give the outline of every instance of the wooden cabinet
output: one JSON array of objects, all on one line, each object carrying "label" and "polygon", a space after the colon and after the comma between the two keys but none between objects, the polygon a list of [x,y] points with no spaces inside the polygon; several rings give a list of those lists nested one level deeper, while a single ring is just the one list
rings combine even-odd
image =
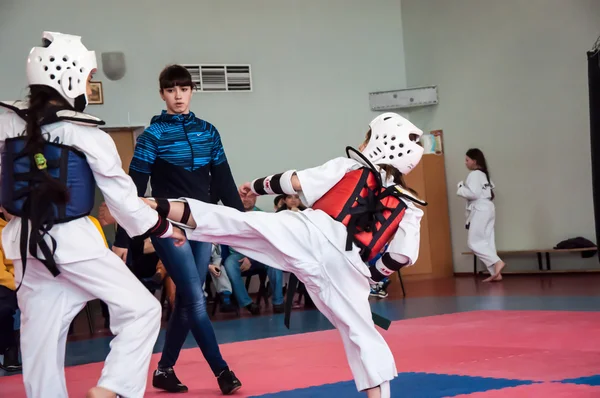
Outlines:
[{"label": "wooden cabinet", "polygon": [[428,202],[428,206],[422,207],[424,214],[421,224],[421,235],[419,257],[417,261],[413,266],[405,268],[401,271],[403,276],[418,276],[426,278],[433,278],[453,276],[453,266],[446,178],[443,155],[428,154],[423,156],[419,165],[405,177],[406,184],[417,192],[420,198]]},{"label": "wooden cabinet", "polygon": [[[102,128],[102,130],[109,134],[115,143],[118,152],[121,159],[123,169],[127,174],[129,171],[129,166],[133,156],[137,136],[143,132],[144,128],[143,126],[133,126],[131,127],[112,127]],[[103,196],[100,190],[96,186],[95,202],[95,206],[91,214],[94,216],[98,216],[98,209],[100,205],[104,200]],[[115,233],[114,227],[105,227],[104,230],[106,237],[109,242],[113,242]]]},{"label": "wooden cabinet", "polygon": [[130,163],[133,157],[135,142],[139,134],[144,130],[144,126],[134,126],[132,127],[112,127],[102,128],[102,130],[108,133],[115,143],[121,159],[123,168],[128,174]]}]

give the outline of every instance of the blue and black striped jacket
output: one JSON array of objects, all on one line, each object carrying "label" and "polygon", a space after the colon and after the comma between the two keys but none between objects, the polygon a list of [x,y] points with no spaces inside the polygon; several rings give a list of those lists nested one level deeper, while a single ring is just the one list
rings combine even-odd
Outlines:
[{"label": "blue and black striped jacket", "polygon": [[[138,190],[138,196],[144,196],[150,176],[152,197],[169,198],[186,197],[215,203],[220,199],[224,205],[243,210],[243,206],[226,157],[219,133],[211,123],[195,117],[193,113],[173,115],[163,110],[161,114],[153,117],[150,125],[138,138],[129,172]],[[116,247],[123,247],[123,233],[120,228],[115,243]]]}]

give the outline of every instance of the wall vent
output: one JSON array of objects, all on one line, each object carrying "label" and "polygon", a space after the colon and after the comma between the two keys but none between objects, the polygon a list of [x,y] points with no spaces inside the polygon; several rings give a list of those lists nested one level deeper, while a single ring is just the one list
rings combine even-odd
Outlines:
[{"label": "wall vent", "polygon": [[195,91],[204,92],[252,92],[251,65],[230,65],[182,64],[190,73],[193,81],[196,85]]}]

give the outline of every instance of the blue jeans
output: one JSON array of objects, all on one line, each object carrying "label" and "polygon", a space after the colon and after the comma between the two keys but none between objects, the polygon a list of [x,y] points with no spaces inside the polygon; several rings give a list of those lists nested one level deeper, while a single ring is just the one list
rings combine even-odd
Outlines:
[{"label": "blue jeans", "polygon": [[[242,272],[240,269],[241,261],[245,256],[237,252],[233,252],[224,260],[224,266],[231,283],[233,292],[240,307],[245,307],[253,302],[249,295],[242,278]],[[273,290],[273,296],[272,301],[273,305],[278,305],[283,304],[284,299],[282,290],[283,286],[283,271],[268,266],[254,260],[250,259],[252,267],[248,270],[260,270],[266,268],[268,277]]]},{"label": "blue jeans", "polygon": [[203,287],[207,274],[212,248],[211,243],[188,241],[181,247],[176,247],[171,239],[162,239],[153,237],[152,242],[157,253],[176,286],[176,295],[175,306],[167,327],[165,342],[161,358],[158,364],[160,368],[166,368],[174,366],[190,329],[198,345],[216,377],[228,366],[222,357],[212,325],[206,310],[206,304]]}]

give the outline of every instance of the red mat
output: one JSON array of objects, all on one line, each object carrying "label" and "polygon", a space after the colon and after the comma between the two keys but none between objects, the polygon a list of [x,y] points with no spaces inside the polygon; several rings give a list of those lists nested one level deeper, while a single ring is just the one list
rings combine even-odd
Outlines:
[{"label": "red mat", "polygon": [[[381,332],[394,351],[399,372],[421,372],[540,381],[547,382],[600,374],[600,344],[596,343],[600,332],[600,312],[477,311],[394,322],[389,330]],[[296,335],[221,345],[223,356],[245,385],[236,396],[249,396],[351,380],[351,376],[337,330]],[[198,349],[183,350],[176,368],[179,378],[190,387],[190,396],[221,397],[217,384]],[[507,397],[583,397],[600,396],[600,387],[567,384],[541,383],[507,389],[470,394],[470,397],[484,398]],[[81,396],[98,379],[102,364],[97,363],[67,368],[68,387],[71,396]],[[24,397],[21,376],[0,377],[0,397]],[[165,396],[149,386],[146,397]],[[158,361],[158,354],[153,357],[152,370]]]}]

